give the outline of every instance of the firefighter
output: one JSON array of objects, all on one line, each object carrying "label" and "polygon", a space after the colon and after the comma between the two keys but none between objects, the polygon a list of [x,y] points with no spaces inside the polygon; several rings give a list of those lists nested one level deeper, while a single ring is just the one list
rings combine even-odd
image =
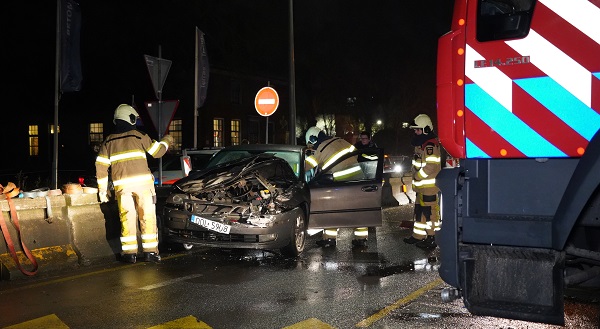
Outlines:
[{"label": "firefighter", "polygon": [[[342,138],[336,137],[329,137],[323,131],[317,127],[313,126],[307,130],[306,137],[306,145],[313,148],[314,153],[306,158],[305,170],[309,170],[313,169],[321,171],[331,169],[334,181],[340,181],[359,180],[364,178],[363,172],[357,161],[356,157],[351,157],[330,168],[331,163],[340,157],[355,150],[354,146]],[[335,246],[339,228],[327,228],[323,230],[322,239],[316,243],[321,247]],[[366,246],[368,234],[368,227],[355,228],[352,242],[353,246]]]},{"label": "firefighter", "polygon": [[136,122],[140,116],[132,106],[125,104],[120,104],[115,111],[113,122],[115,126],[114,132],[108,136],[101,146],[95,163],[96,167],[96,175],[98,182],[99,198],[102,203],[108,202],[108,183],[109,167],[118,206],[121,225],[121,261],[135,264],[138,250],[137,229],[138,220],[139,224],[143,254],[143,261],[159,263],[161,259],[158,250],[158,237],[155,205],[156,201],[156,196],[153,177],[147,163],[146,152],[155,158],[163,156],[173,142],[173,138],[168,135],[164,136],[160,142],[151,139],[147,134],[136,129]]},{"label": "firefighter", "polygon": [[414,210],[415,219],[412,236],[403,240],[408,244],[414,244],[418,247],[426,249],[435,248],[437,245],[435,241],[435,234],[440,228],[440,219],[439,190],[436,184],[436,177],[441,169],[441,148],[437,136],[433,130],[433,125],[431,119],[426,114],[418,114],[410,128],[413,129],[415,134],[411,141],[411,145],[414,146],[414,157],[412,163],[413,178],[412,183],[412,187],[416,194]]}]

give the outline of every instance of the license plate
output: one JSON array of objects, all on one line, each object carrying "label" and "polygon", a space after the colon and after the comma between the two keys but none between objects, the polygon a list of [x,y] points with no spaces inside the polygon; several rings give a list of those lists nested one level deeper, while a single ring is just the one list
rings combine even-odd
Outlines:
[{"label": "license plate", "polygon": [[191,216],[191,221],[194,223],[199,225],[209,230],[224,234],[229,234],[230,232],[231,226],[229,225],[214,221],[194,215]]}]

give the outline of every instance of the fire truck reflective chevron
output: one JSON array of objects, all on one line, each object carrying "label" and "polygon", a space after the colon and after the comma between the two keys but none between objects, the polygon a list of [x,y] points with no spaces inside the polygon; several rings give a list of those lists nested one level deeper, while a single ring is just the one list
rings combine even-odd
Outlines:
[{"label": "fire truck reflective chevron", "polygon": [[[448,130],[443,135],[443,127],[440,123],[440,136],[443,144],[448,135],[464,150],[462,155],[467,158],[525,158],[548,157],[580,157],[584,152],[590,140],[600,128],[600,34],[600,3],[595,0],[541,0],[535,3],[535,10],[531,18],[531,25],[524,38],[483,41],[477,41],[474,23],[479,14],[474,6],[469,8],[462,33],[466,35],[464,56],[454,55],[454,61],[462,61],[464,66],[464,80],[459,76],[453,76],[454,88],[465,88],[454,94],[459,95],[464,92],[464,114],[455,114],[454,121],[465,128],[452,133]],[[460,47],[460,42],[454,42],[452,47]],[[462,53],[456,49],[453,53]]]}]

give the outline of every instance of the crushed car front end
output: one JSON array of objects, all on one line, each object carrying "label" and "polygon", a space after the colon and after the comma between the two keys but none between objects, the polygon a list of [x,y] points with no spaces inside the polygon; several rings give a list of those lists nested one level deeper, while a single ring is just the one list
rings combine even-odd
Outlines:
[{"label": "crushed car front end", "polygon": [[167,198],[163,211],[163,238],[172,243],[225,248],[270,249],[280,249],[295,246],[296,253],[301,252],[304,245],[305,231],[310,195],[307,184],[297,179],[288,164],[283,160],[273,156],[260,155],[237,161],[203,171],[195,176],[191,176],[179,182]]}]

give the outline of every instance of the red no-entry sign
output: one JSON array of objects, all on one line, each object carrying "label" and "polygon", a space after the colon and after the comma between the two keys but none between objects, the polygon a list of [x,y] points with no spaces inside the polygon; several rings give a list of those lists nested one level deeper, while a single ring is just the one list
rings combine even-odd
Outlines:
[{"label": "red no-entry sign", "polygon": [[277,93],[273,88],[269,87],[265,87],[260,89],[257,94],[255,98],[255,107],[257,111],[261,116],[265,116],[267,117],[273,114],[276,110],[279,104],[279,97]]}]

